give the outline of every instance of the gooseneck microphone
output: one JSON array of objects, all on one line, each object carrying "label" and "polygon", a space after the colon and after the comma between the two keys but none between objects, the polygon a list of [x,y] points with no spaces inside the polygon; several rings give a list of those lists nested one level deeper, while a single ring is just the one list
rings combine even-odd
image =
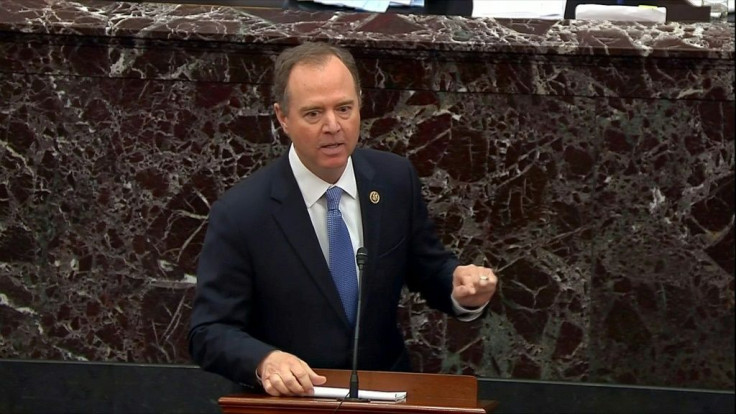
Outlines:
[{"label": "gooseneck microphone", "polygon": [[357,249],[356,260],[359,270],[358,293],[356,320],[354,333],[353,352],[352,370],[351,375],[348,400],[359,400],[358,395],[359,383],[357,371],[358,357],[358,348],[360,328],[361,318],[362,287],[363,281],[363,269],[367,259],[367,250],[364,246]]}]

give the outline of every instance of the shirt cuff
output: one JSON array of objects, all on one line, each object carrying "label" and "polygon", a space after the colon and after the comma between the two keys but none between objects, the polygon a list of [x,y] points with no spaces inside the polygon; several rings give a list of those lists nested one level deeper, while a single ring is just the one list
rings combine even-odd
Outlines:
[{"label": "shirt cuff", "polygon": [[469,322],[474,320],[478,318],[483,312],[485,308],[489,302],[487,302],[480,307],[472,309],[465,308],[459,304],[455,298],[451,296],[452,305],[456,315],[457,319],[463,322]]}]

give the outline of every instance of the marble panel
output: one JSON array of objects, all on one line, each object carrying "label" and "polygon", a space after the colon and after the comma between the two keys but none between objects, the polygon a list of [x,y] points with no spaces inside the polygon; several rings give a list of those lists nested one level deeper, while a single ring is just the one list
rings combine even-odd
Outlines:
[{"label": "marble panel", "polygon": [[600,128],[602,138],[594,198],[595,213],[593,217],[599,237],[595,239],[590,301],[593,308],[591,324],[591,347],[596,357],[590,373],[603,380],[626,383],[649,382],[656,378],[667,386],[692,381],[711,388],[732,380],[734,362],[733,313],[734,264],[733,222],[724,211],[734,212],[734,149],[732,137],[734,117],[726,115],[734,106],[721,102],[612,100],[599,102]]},{"label": "marble panel", "polygon": [[0,9],[0,358],[163,363],[188,363],[186,335],[198,253],[202,243],[209,206],[225,189],[282,153],[288,145],[269,107],[273,57],[283,48],[308,39],[328,40],[349,48],[357,58],[364,91],[362,145],[402,154],[414,162],[442,238],[464,261],[493,265],[500,276],[499,292],[483,319],[464,324],[427,309],[420,297],[405,295],[399,311],[415,367],[424,372],[457,372],[495,378],[535,379],[721,389],[734,388],[734,104],[733,25],[500,20],[360,13],[318,13],[209,6],[27,0],[9,0]]}]

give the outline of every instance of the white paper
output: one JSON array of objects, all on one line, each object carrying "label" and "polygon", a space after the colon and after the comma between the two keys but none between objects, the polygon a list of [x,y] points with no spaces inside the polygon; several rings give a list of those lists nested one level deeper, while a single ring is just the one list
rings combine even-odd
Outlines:
[{"label": "white paper", "polygon": [[424,7],[424,0],[390,0],[390,6],[396,6],[417,7]]},{"label": "white paper", "polygon": [[[379,401],[392,401],[396,402],[405,400],[407,392],[394,392],[362,390],[358,390],[358,398]],[[349,388],[324,387],[314,386],[314,397],[342,399],[349,395]]]},{"label": "white paper", "polygon": [[[728,12],[733,14],[735,10],[736,0],[728,0],[727,3]],[[688,2],[692,5],[697,7],[701,7],[703,4],[702,5],[702,0],[688,0]]]},{"label": "white paper", "polygon": [[600,20],[652,22],[663,23],[666,21],[666,8],[662,7],[623,6],[615,5],[604,5],[583,4],[576,6],[575,13],[575,19],[586,20]]},{"label": "white paper", "polygon": [[531,19],[563,19],[566,1],[564,0],[473,0],[472,17],[516,18]]},{"label": "white paper", "polygon": [[360,9],[371,12],[386,12],[390,4],[390,0],[367,0],[363,6]]},{"label": "white paper", "polygon": [[317,3],[334,6],[342,6],[372,12],[385,12],[388,8],[391,0],[312,0]]}]

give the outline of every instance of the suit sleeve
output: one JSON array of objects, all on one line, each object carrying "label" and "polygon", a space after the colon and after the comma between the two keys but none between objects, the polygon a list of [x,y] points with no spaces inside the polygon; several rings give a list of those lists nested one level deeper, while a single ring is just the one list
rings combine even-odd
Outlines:
[{"label": "suit sleeve", "polygon": [[213,205],[210,214],[208,228],[200,258],[197,273],[197,286],[193,305],[190,329],[188,337],[190,353],[194,361],[205,370],[219,374],[236,382],[248,385],[256,385],[255,370],[260,361],[269,353],[276,349],[250,336],[247,323],[252,305],[253,288],[251,263],[242,237],[245,229],[240,228],[228,214],[229,210],[220,201]]}]

